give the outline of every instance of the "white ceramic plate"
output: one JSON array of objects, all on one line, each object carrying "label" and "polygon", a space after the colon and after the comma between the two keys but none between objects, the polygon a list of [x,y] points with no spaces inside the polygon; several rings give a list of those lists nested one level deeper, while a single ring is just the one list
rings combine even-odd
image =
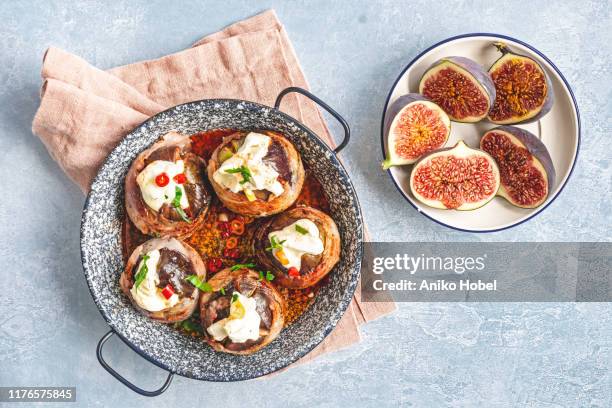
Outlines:
[{"label": "white ceramic plate", "polygon": [[[502,40],[515,52],[532,57],[544,67],[551,79],[555,98],[554,104],[550,112],[537,122],[517,126],[525,129],[539,137],[546,146],[552,158],[556,173],[556,179],[546,202],[536,209],[525,209],[514,207],[503,198],[497,196],[488,204],[474,211],[441,210],[428,207],[416,200],[410,191],[409,178],[412,166],[397,166],[388,170],[393,181],[401,193],[420,213],[441,224],[455,229],[472,232],[491,232],[512,227],[526,221],[545,209],[559,194],[571,175],[578,153],[580,138],[580,122],[578,108],[570,86],[557,67],[543,54],[531,46],[519,40],[496,34],[467,34],[450,38],[440,42],[427,49],[406,66],[394,84],[386,101],[381,128],[383,153],[386,158],[387,142],[384,133],[384,120],[388,107],[400,96],[411,92],[417,93],[420,79],[427,68],[438,59],[448,56],[463,56],[473,59],[488,69],[501,55],[491,43]],[[489,129],[498,125],[483,121],[473,124],[451,122],[451,134],[446,146],[452,146],[462,138],[470,147],[478,147],[481,136]]]}]

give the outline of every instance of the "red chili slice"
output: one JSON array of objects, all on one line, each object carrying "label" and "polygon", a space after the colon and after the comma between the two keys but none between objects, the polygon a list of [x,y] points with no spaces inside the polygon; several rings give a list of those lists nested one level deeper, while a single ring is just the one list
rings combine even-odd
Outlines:
[{"label": "red chili slice", "polygon": [[296,267],[290,267],[288,270],[288,275],[292,277],[298,277],[301,275]]},{"label": "red chili slice", "polygon": [[174,176],[173,179],[177,184],[184,184],[186,181],[186,175],[183,173],[181,173]]},{"label": "red chili slice", "polygon": [[162,290],[162,294],[165,298],[166,299],[170,299],[174,293],[174,289],[171,284],[169,284],[167,285]]},{"label": "red chili slice", "polygon": [[238,245],[238,238],[236,237],[231,237],[227,239],[226,244],[226,248],[232,249],[237,247]]},{"label": "red chili slice", "polygon": [[245,231],[245,227],[244,222],[238,219],[235,219],[230,222],[230,229],[233,234],[238,235],[242,235]]},{"label": "red chili slice", "polygon": [[164,187],[168,185],[169,181],[169,179],[168,175],[164,172],[156,176],[155,181],[156,185],[160,187]]}]

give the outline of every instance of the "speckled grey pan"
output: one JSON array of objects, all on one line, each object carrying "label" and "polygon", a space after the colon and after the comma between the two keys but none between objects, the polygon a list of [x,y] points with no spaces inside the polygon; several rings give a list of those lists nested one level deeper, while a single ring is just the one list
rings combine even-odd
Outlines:
[{"label": "speckled grey pan", "polygon": [[[174,373],[196,379],[212,381],[231,381],[251,379],[270,373],[286,366],[308,353],[331,332],[350,303],[359,277],[362,252],[362,218],[355,191],[345,170],[336,157],[336,153],[348,143],[349,131],[345,121],[335,112],[317,98],[300,88],[289,88],[280,94],[274,108],[247,101],[218,99],[197,101],[174,107],[153,117],[129,133],[110,154],[94,180],[84,208],[81,227],[81,249],[84,272],[93,298],[112,330],[101,339],[98,349],[99,362],[116,378],[135,391],[148,396],[158,395],[167,389]],[[293,142],[309,169],[322,185],[330,203],[332,217],[338,225],[342,239],[341,260],[331,273],[329,283],[322,288],[313,305],[293,324],[284,330],[278,338],[264,349],[250,356],[236,356],[215,352],[202,341],[185,335],[169,326],[151,321],[137,312],[120,290],[119,277],[123,269],[121,245],[121,221],[124,215],[123,186],[124,177],[133,159],[162,135],[171,130],[189,134],[216,128],[269,129],[281,132]],[[140,355],[170,373],[164,386],[155,391],[145,391],[128,382],[110,367],[102,357],[102,346],[115,333]],[[314,100],[340,120],[346,132],[345,139],[334,152],[310,130],[296,120],[278,110],[282,97],[289,92],[299,92]]]}]

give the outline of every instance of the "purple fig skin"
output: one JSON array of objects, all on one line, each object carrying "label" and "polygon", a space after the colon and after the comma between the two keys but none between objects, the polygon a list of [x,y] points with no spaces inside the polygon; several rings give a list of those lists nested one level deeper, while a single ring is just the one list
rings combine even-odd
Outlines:
[{"label": "purple fig skin", "polygon": [[401,96],[390,105],[385,115],[385,138],[387,138],[389,133],[391,124],[397,115],[404,107],[413,102],[418,101],[424,101],[433,102],[424,96],[420,94],[414,93],[410,93],[405,95]]},{"label": "purple fig skin", "polygon": [[489,72],[481,65],[475,61],[465,57],[459,56],[449,56],[440,59],[431,65],[425,72],[421,81],[422,81],[429,71],[436,66],[446,61],[448,61],[466,70],[485,91],[489,100],[489,111],[493,106],[496,96],[495,86]]},{"label": "purple fig skin", "polygon": [[[494,66],[503,59],[509,56],[516,56],[528,59],[537,65],[543,71],[546,82],[547,90],[547,95],[545,100],[539,113],[531,118],[510,123],[506,125],[515,124],[522,124],[531,123],[539,120],[551,110],[553,106],[555,97],[551,80],[548,74],[542,65],[541,65],[533,58],[525,55],[513,52],[504,42],[497,42],[493,44],[503,55],[493,63],[489,69],[489,73],[490,75]],[[497,123],[493,121],[489,119],[493,123]]]},{"label": "purple fig skin", "polygon": [[548,196],[555,182],[556,172],[551,157],[546,147],[543,142],[530,132],[526,130],[513,126],[503,125],[494,128],[486,132],[481,139],[481,147],[483,141],[489,133],[497,131],[509,133],[521,142],[531,155],[538,159],[542,165],[546,173],[548,188]]},{"label": "purple fig skin", "polygon": [[459,56],[450,56],[439,61],[448,60],[468,71],[485,90],[488,95],[492,108],[496,95],[495,85],[490,75],[483,66],[468,58]]}]

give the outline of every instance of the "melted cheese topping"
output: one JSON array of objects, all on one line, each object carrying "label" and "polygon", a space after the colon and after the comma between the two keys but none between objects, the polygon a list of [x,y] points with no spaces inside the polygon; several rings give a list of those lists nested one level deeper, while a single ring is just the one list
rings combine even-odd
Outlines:
[{"label": "melted cheese topping", "polygon": [[[299,271],[301,268],[301,258],[304,254],[319,255],[323,252],[324,248],[323,242],[320,237],[318,228],[315,223],[308,219],[301,219],[278,231],[273,231],[268,234],[268,238],[271,242],[273,236],[275,241],[281,243],[283,249],[273,249],[272,253],[279,262],[287,269],[294,267]],[[278,254],[281,250],[285,259]],[[302,232],[298,231],[298,225]]]},{"label": "melted cheese topping", "polygon": [[[231,191],[235,193],[244,192],[247,197],[254,200],[253,190],[267,190],[274,196],[278,196],[282,194],[284,190],[282,185],[278,180],[279,174],[274,168],[266,164],[263,159],[267,154],[271,139],[270,137],[262,134],[251,132],[245,137],[244,141],[235,154],[220,165],[213,175],[214,181]],[[244,182],[244,176],[240,173],[228,173],[226,170],[237,169],[243,166],[249,170],[251,176],[249,182]]]},{"label": "melted cheese topping", "polygon": [[[184,172],[184,162],[180,160],[173,162],[161,160],[151,162],[138,176],[136,180],[140,188],[143,199],[148,206],[157,212],[165,204],[171,204],[176,195],[177,187],[182,191],[180,202],[180,206],[184,209],[189,207],[189,203],[185,191],[184,186],[175,182],[173,177]],[[161,187],[156,184],[155,178],[162,173],[166,173],[169,178],[169,182],[166,186]]]},{"label": "melted cheese topping", "polygon": [[230,313],[229,317],[217,321],[207,328],[207,332],[217,341],[223,341],[228,336],[233,343],[243,343],[249,340],[257,340],[259,337],[259,329],[261,318],[256,310],[256,300],[245,296],[235,290],[234,295],[237,295],[237,299],[230,304]]},{"label": "melted cheese topping", "polygon": [[[147,253],[149,257],[146,263],[148,270],[145,278],[138,287],[134,284],[130,291],[135,302],[142,308],[151,312],[157,312],[171,307],[177,304],[179,300],[179,296],[175,293],[168,300],[161,294],[161,290],[157,286],[160,282],[157,270],[157,266],[160,258],[160,254],[159,250],[154,250]],[[138,266],[137,271],[141,270],[144,264],[142,259]]]}]

